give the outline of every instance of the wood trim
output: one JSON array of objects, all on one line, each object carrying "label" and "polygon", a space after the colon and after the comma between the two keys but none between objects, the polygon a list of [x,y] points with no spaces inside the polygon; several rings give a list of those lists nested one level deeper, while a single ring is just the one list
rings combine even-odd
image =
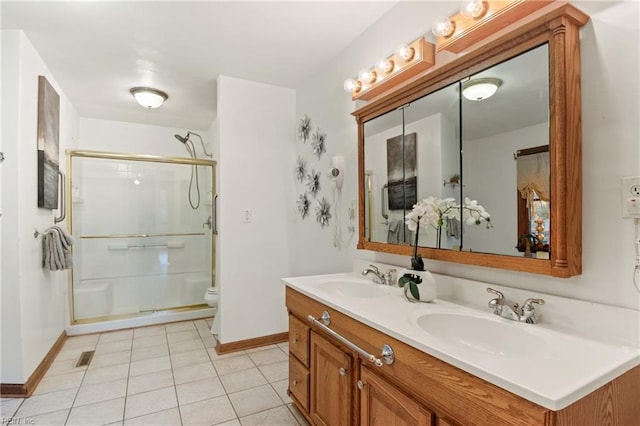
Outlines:
[{"label": "wood trim", "polygon": [[454,22],[455,28],[454,34],[446,38],[442,37],[437,37],[437,51],[445,50],[450,51],[455,53],[459,53],[509,25],[522,19],[539,9],[544,7],[555,0],[487,0],[487,11],[483,17],[478,19],[468,18],[464,17],[459,12],[451,17],[451,21]]},{"label": "wood trim", "polygon": [[0,384],[0,397],[27,397],[31,396],[62,348],[68,337],[65,331],[63,331],[35,370],[24,384]]},{"label": "wood trim", "polygon": [[263,336],[249,339],[226,343],[217,342],[215,349],[216,353],[219,355],[225,354],[242,350],[250,349],[278,343],[288,342],[288,332],[284,332],[271,335]]},{"label": "wood trim", "polygon": [[[581,116],[579,28],[587,22],[590,17],[566,2],[557,1],[540,10],[503,34],[443,65],[431,69],[392,92],[377,98],[352,113],[358,123],[359,212],[364,212],[364,122],[431,93],[459,80],[545,43],[549,44],[550,102],[550,154],[551,166],[554,171],[551,175],[551,214],[552,231],[550,260],[461,251],[443,250],[423,247],[418,250],[424,258],[488,267],[547,275],[563,278],[581,274],[582,215]],[[412,247],[367,241],[364,234],[364,214],[359,214],[359,240],[356,248],[411,256]]]},{"label": "wood trim", "polygon": [[[435,44],[425,41],[424,37],[421,37],[408,45],[415,50],[415,58],[406,64],[400,64],[401,69],[393,72],[379,81],[369,85],[363,82],[364,88],[356,93],[352,93],[352,100],[370,100],[398,85],[416,76],[435,65]],[[390,59],[397,61],[399,60],[392,55]]]}]

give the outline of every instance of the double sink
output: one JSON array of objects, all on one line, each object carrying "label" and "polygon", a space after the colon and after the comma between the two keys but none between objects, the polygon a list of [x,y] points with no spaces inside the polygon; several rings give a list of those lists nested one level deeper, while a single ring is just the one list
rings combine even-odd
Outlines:
[{"label": "double sink", "polygon": [[[564,408],[638,364],[640,356],[636,347],[616,345],[578,336],[544,321],[545,310],[551,306],[539,307],[542,323],[530,324],[509,320],[493,314],[489,308],[484,309],[438,299],[430,303],[408,303],[400,288],[372,283],[369,279],[352,274],[332,274],[284,279],[285,284],[310,297],[390,336],[529,400],[553,410]],[[488,299],[474,302],[474,306],[486,306]]]}]

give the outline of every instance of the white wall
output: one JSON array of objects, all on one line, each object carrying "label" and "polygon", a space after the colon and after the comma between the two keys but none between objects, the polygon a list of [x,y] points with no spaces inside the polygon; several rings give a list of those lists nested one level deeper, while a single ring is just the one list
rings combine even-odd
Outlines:
[{"label": "white wall", "polygon": [[[25,383],[65,328],[65,312],[68,272],[43,271],[41,240],[33,238],[33,229],[42,231],[53,224],[53,219],[59,212],[37,208],[37,123],[38,75],[44,75],[60,96],[60,152],[77,144],[78,118],[77,113],[28,39],[21,31],[2,31],[2,38],[2,129],[3,149],[7,158],[2,164],[2,255],[2,357],[0,383]],[[65,170],[65,159],[63,155],[59,157],[61,170]]]},{"label": "white wall", "polygon": [[[288,226],[295,211],[295,201],[293,188],[294,150],[295,91],[289,89],[222,76],[218,80],[218,111],[217,122],[220,157],[219,208],[219,242],[220,328],[219,339],[223,344],[286,331],[287,327],[283,285],[280,279],[291,274]],[[251,211],[251,223],[243,223],[243,212],[246,208]]]},{"label": "white wall", "polygon": [[[583,137],[583,275],[574,278],[564,279],[442,262],[427,261],[427,267],[437,272],[525,289],[638,309],[640,301],[632,282],[634,255],[633,237],[634,229],[633,221],[621,217],[621,177],[640,175],[639,123],[640,110],[638,97],[629,95],[639,93],[638,41],[638,2],[599,2],[584,1],[573,3],[592,17],[581,32]],[[375,63],[376,59],[391,52],[395,46],[428,32],[430,23],[428,18],[455,13],[456,4],[439,2],[401,2],[390,11],[315,75],[308,78],[298,89],[297,118],[305,113],[327,127],[332,151],[345,153],[347,172],[344,191],[351,198],[356,198],[356,159],[357,127],[350,113],[357,107],[342,89],[344,79],[356,75],[359,69]],[[295,236],[294,271],[298,274],[333,272],[349,269],[351,256],[408,266],[409,258],[365,251],[340,253],[332,247],[330,239],[309,222],[298,222],[293,225]]]}]

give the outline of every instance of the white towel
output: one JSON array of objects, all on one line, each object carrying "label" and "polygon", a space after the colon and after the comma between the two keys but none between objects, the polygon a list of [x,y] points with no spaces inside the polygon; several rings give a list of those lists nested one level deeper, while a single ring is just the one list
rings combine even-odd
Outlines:
[{"label": "white towel", "polygon": [[69,269],[73,266],[71,247],[73,243],[73,239],[65,230],[58,226],[52,226],[43,231],[42,247],[43,245],[43,268],[54,271]]}]

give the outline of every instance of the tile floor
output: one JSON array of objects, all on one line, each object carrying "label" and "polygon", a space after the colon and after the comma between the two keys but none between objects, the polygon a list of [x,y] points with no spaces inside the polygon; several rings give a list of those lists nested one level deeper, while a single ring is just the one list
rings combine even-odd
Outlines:
[{"label": "tile floor", "polygon": [[[288,382],[288,344],[284,343],[218,356],[214,349],[215,339],[209,332],[211,320],[195,320],[84,336],[70,337],[31,397],[27,399],[0,399],[0,408],[3,425],[13,416],[15,424],[56,425],[265,425],[279,426],[308,424],[295,409],[286,393]],[[95,350],[95,354],[89,367],[74,367],[81,352]]]}]

